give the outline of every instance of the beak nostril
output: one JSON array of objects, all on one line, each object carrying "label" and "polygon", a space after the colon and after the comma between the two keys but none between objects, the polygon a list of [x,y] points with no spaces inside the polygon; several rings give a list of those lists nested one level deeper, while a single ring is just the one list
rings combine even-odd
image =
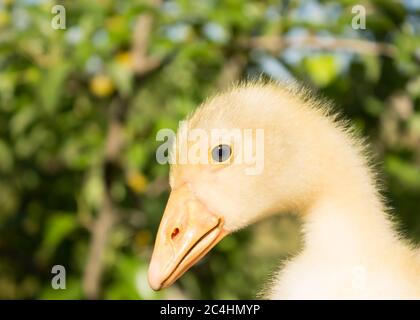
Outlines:
[{"label": "beak nostril", "polygon": [[179,228],[175,228],[172,233],[171,236],[172,241],[179,233],[180,232]]}]

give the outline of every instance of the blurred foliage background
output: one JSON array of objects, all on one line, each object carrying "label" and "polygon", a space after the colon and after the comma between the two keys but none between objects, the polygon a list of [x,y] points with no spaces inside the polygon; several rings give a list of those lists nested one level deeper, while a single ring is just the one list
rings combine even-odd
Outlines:
[{"label": "blurred foliage background", "polygon": [[[280,262],[297,251],[301,245],[298,220],[292,216],[279,217],[256,225],[225,239],[205,259],[192,269],[172,287],[159,293],[152,292],[146,281],[147,269],[156,230],[168,196],[168,167],[158,165],[155,159],[156,133],[161,128],[176,129],[178,122],[206,97],[236,80],[264,76],[276,79],[298,79],[332,100],[369,140],[380,163],[387,196],[400,230],[414,242],[420,241],[420,3],[415,0],[274,1],[206,0],[97,1],[0,0],[0,298],[72,299],[91,298],[117,299],[194,298],[254,298]],[[52,290],[51,285],[51,267],[58,263],[67,269],[67,290]],[[51,27],[53,5],[62,4],[66,10],[66,28],[57,30]],[[356,15],[351,8],[361,4],[366,11],[366,29],[352,29],[352,21]]]}]

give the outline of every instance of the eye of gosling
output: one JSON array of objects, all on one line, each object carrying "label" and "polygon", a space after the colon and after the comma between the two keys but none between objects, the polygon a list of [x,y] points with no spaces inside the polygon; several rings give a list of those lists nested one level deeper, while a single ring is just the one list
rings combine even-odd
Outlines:
[{"label": "eye of gosling", "polygon": [[221,163],[226,161],[231,157],[232,151],[230,146],[225,144],[220,144],[213,148],[212,153],[212,159],[216,162],[217,162]]}]

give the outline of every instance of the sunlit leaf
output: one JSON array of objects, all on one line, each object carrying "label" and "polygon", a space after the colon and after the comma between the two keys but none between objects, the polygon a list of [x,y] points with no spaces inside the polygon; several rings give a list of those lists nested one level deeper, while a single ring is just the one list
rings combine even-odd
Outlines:
[{"label": "sunlit leaf", "polygon": [[304,62],[306,70],[307,70],[308,74],[315,83],[321,87],[326,86],[336,78],[338,71],[337,65],[334,56],[330,55],[316,55],[318,56],[310,57],[306,58]]}]

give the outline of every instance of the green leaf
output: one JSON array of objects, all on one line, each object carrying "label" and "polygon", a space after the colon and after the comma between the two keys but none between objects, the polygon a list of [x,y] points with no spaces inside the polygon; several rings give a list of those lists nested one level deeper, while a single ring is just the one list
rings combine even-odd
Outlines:
[{"label": "green leaf", "polygon": [[391,156],[386,159],[385,165],[386,169],[391,175],[395,177],[404,185],[411,189],[420,189],[420,168],[417,167],[395,156]]},{"label": "green leaf", "polygon": [[88,175],[83,187],[82,193],[86,202],[90,208],[94,209],[98,209],[102,203],[104,188],[102,178],[100,172],[97,170],[92,170]]},{"label": "green leaf", "polygon": [[54,214],[48,219],[44,233],[43,241],[41,247],[42,257],[49,257],[66,237],[77,228],[78,224],[75,214],[62,212],[59,212]]},{"label": "green leaf", "polygon": [[5,172],[10,172],[13,166],[13,162],[14,162],[12,151],[10,147],[4,141],[0,140],[0,171]]},{"label": "green leaf", "polygon": [[381,66],[379,58],[376,56],[371,55],[367,55],[362,57],[365,64],[366,70],[366,74],[369,80],[373,81],[371,82],[376,82],[379,78],[381,74]]},{"label": "green leaf", "polygon": [[64,82],[70,70],[70,65],[62,61],[61,62],[53,66],[47,71],[42,80],[40,90],[40,98],[43,108],[49,113],[53,113],[57,107],[61,97],[64,86]]},{"label": "green leaf", "polygon": [[304,60],[304,66],[309,75],[315,84],[321,87],[327,86],[329,84],[336,78],[338,71],[337,64],[334,56],[330,55],[317,55],[319,56],[309,57]]}]

